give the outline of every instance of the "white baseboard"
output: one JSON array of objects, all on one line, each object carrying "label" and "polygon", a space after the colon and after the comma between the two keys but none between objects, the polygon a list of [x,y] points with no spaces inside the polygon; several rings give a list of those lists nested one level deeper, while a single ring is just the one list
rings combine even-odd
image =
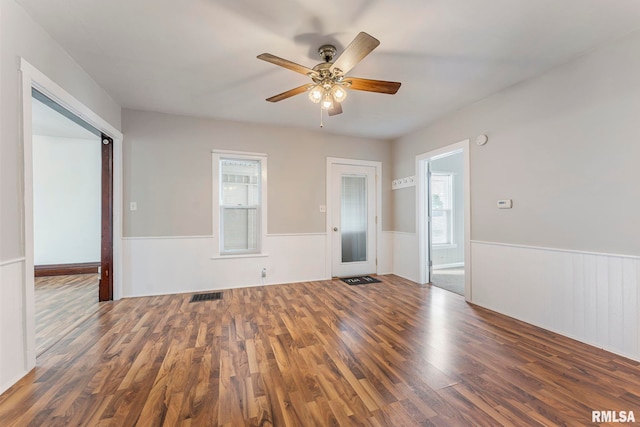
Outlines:
[{"label": "white baseboard", "polygon": [[473,297],[474,303],[487,308],[569,337],[636,360],[640,360],[640,257],[589,253],[551,248],[541,248],[472,241],[472,258]]}]

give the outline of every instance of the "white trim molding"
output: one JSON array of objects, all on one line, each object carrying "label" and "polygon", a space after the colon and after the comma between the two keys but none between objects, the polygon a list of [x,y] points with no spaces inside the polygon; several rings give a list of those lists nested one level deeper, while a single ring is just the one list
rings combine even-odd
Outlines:
[{"label": "white trim molding", "polygon": [[192,236],[131,236],[123,237],[123,240],[148,240],[159,239],[163,240],[170,239],[212,239],[214,235],[196,235]]},{"label": "white trim molding", "polygon": [[24,257],[20,257],[22,258],[17,258],[4,261],[0,261],[0,267],[6,266],[18,263],[21,263],[25,261],[27,259]]},{"label": "white trim molding", "polygon": [[545,247],[525,245],[497,242],[474,240],[472,240],[471,243],[476,243],[481,244],[492,245],[505,246],[517,248],[521,248],[534,249],[548,251],[553,251],[587,255],[591,255],[611,257],[627,258],[636,259],[640,260],[640,255],[633,255],[619,254],[598,252],[586,251],[569,249],[565,249],[550,247]]}]

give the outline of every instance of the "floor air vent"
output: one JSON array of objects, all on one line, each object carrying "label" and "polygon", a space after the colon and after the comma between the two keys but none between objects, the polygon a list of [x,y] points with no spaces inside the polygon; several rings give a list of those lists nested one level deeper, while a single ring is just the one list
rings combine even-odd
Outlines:
[{"label": "floor air vent", "polygon": [[214,300],[218,300],[222,299],[222,292],[214,292],[212,293],[196,294],[191,297],[190,303],[197,302]]}]

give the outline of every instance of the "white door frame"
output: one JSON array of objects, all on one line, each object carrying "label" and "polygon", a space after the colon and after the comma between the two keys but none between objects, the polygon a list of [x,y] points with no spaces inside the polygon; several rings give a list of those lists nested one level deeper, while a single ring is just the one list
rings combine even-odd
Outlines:
[{"label": "white door frame", "polygon": [[444,147],[421,154],[416,156],[416,169],[418,177],[416,191],[417,222],[416,227],[418,236],[419,254],[419,279],[421,284],[429,283],[429,273],[428,258],[430,246],[427,235],[427,227],[428,213],[426,207],[425,193],[428,185],[426,174],[428,162],[460,150],[463,154],[464,170],[464,176],[463,180],[464,190],[464,268],[465,276],[464,295],[466,300],[472,302],[471,269],[471,248],[470,244],[471,228],[470,168],[469,143],[468,139]]},{"label": "white door frame", "polygon": [[376,265],[376,275],[381,264],[381,252],[382,218],[381,214],[382,210],[381,195],[382,162],[378,161],[372,161],[331,157],[327,157],[326,180],[326,242],[325,275],[327,279],[331,279],[332,275],[332,262],[333,258],[332,241],[333,238],[331,229],[332,221],[331,219],[333,194],[332,185],[332,165],[350,165],[374,167],[376,176],[375,189],[376,194],[375,213],[377,220],[376,225],[375,254],[377,262]]},{"label": "white door frame", "polygon": [[23,132],[22,136],[23,150],[24,240],[25,252],[24,275],[25,297],[23,301],[24,325],[25,325],[24,340],[26,346],[25,363],[28,371],[36,365],[35,329],[34,255],[33,183],[33,174],[32,107],[32,88],[36,89],[66,109],[113,139],[113,272],[113,300],[121,299],[123,290],[122,284],[123,262],[121,245],[122,241],[122,148],[123,134],[110,124],[21,57],[20,68],[21,73],[22,115]]}]

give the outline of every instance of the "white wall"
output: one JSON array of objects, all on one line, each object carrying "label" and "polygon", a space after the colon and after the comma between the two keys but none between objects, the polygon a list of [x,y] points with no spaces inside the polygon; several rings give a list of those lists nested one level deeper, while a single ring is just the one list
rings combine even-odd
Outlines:
[{"label": "white wall", "polygon": [[[326,203],[326,157],[333,157],[380,161],[388,165],[391,151],[391,141],[341,136],[321,131],[304,130],[125,109],[123,115],[125,162],[124,168],[125,204],[136,201],[138,210],[134,211],[124,210],[124,235],[128,237],[212,235],[212,149],[260,153],[268,155],[268,233],[279,234],[325,232],[326,214],[319,211],[319,206]],[[382,179],[382,229],[389,229],[391,222],[389,205],[391,176],[383,164]]]},{"label": "white wall", "polygon": [[[639,145],[635,142],[640,131],[640,78],[640,32],[636,32],[533,79],[515,86],[465,108],[393,143],[394,176],[411,176],[414,172],[415,156],[461,140],[487,134],[490,141],[484,146],[471,145],[471,171],[472,301],[512,316],[639,360],[637,309],[632,304],[633,292],[640,287],[635,261],[640,254],[640,190]],[[415,233],[415,189],[407,188],[392,192],[395,232]],[[577,299],[586,292],[596,292],[597,310]],[[513,198],[513,210],[497,210],[496,200]],[[589,260],[581,267],[579,254],[598,253],[598,261]],[[397,250],[406,253],[418,250],[409,240]],[[593,334],[593,327],[583,325],[598,325],[598,334]],[[575,316],[572,327],[566,316]],[[587,282],[596,278],[597,285]]]},{"label": "white wall", "polygon": [[14,0],[0,0],[0,294],[3,298],[0,319],[0,393],[31,369],[25,337],[25,319],[34,316],[24,304],[28,293],[34,291],[25,288],[25,276],[33,273],[25,271],[23,160],[21,139],[22,127],[19,65],[21,56],[93,111],[120,129],[120,108],[114,100],[38,25],[27,14]]},{"label": "white wall", "polygon": [[[388,199],[391,191],[391,176],[387,169],[390,159],[391,145],[389,141],[340,136],[320,131],[311,131],[124,109],[122,114],[125,137],[125,207],[131,202],[137,202],[137,211],[125,211],[124,274],[124,296],[132,296],[251,286],[263,283],[260,274],[263,268],[268,268],[265,284],[294,282],[328,278],[326,249],[329,239],[326,232],[326,213],[320,210],[320,205],[327,205],[326,186],[327,157],[347,158],[382,162],[382,227],[390,224]],[[213,222],[212,150],[227,150],[267,154],[268,161],[267,196],[267,226],[264,256],[253,257],[214,259]],[[379,271],[390,272],[387,248],[391,243],[383,233],[378,266]]]},{"label": "white wall", "polygon": [[100,213],[101,199],[101,143],[99,138],[86,139],[33,135],[34,229],[34,251],[35,265],[82,263],[100,261],[101,217]]}]

